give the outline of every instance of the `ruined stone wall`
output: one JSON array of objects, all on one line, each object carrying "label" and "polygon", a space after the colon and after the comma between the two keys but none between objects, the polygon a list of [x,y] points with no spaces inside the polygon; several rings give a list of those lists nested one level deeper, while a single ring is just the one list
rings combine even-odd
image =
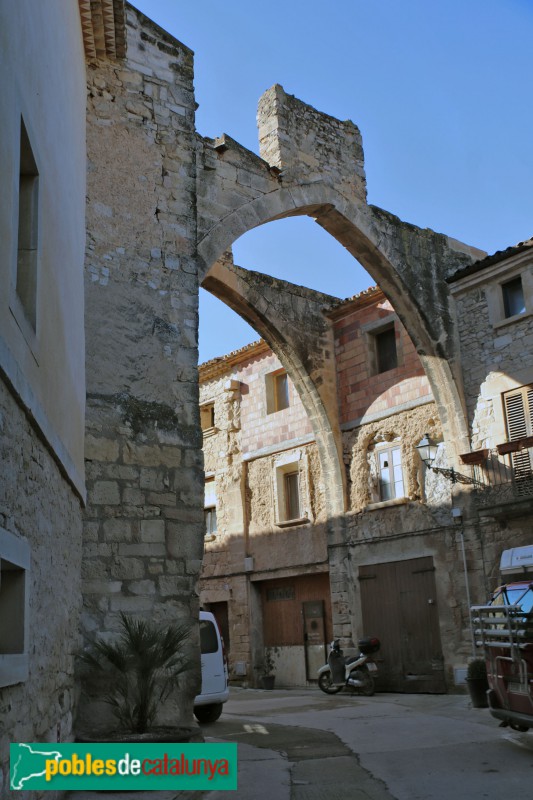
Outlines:
[{"label": "ruined stone wall", "polygon": [[[195,255],[195,135],[192,52],[130,7],[127,12],[128,57],[124,63],[100,63],[89,68],[88,129],[88,179],[86,285],[87,360],[87,430],[86,447],[88,504],[85,516],[85,539],[83,559],[83,631],[89,637],[116,629],[119,612],[176,620],[195,618],[198,607],[196,584],[202,557],[203,524],[202,505],[203,482],[197,370],[198,282]],[[182,706],[172,711],[174,721],[190,718],[190,702],[198,686],[198,674],[193,674]]]},{"label": "ruined stone wall", "polygon": [[4,382],[0,379],[0,462],[2,466],[2,479],[0,483],[0,527],[15,536],[24,538],[29,543],[31,560],[27,576],[29,597],[28,642],[28,658],[29,676],[24,682],[0,689],[0,796],[4,799],[19,797],[27,800],[35,793],[9,791],[9,745],[13,742],[52,742],[68,740],[71,736],[74,707],[74,652],[77,646],[80,604],[81,517],[79,500],[61,472],[48,447],[44,445]]},{"label": "ruined stone wall", "polygon": [[345,196],[355,200],[366,202],[366,183],[361,133],[351,120],[341,121],[322,113],[285,92],[281,85],[275,85],[262,95],[258,109],[258,125],[261,156],[270,164],[283,171],[284,178],[289,178],[293,175],[305,174],[309,183],[319,180],[333,179]]},{"label": "ruined stone wall", "polygon": [[[354,512],[361,512],[370,504],[379,502],[376,484],[377,477],[373,465],[375,448],[381,444],[392,443],[399,445],[401,449],[405,496],[400,502],[411,501],[424,502],[423,510],[434,508],[436,514],[443,506],[450,504],[450,491],[444,479],[424,469],[419,456],[415,448],[426,432],[437,441],[441,436],[441,428],[435,405],[431,403],[398,413],[392,413],[387,417],[343,433],[345,460],[349,470],[350,509]],[[420,527],[425,527],[428,522],[427,518],[423,524],[420,519]],[[413,527],[414,520],[410,517],[409,526]],[[372,524],[369,518],[366,524]]]}]

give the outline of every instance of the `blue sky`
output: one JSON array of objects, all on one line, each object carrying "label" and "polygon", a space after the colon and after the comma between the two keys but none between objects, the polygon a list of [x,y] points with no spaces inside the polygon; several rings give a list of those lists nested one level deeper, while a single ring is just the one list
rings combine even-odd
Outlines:
[{"label": "blue sky", "polygon": [[[492,253],[533,235],[533,179],[531,78],[533,74],[533,1],[521,0],[332,0],[328,4],[311,0],[273,0],[262,4],[241,0],[193,2],[189,0],[137,0],[133,4],[194,51],[198,131],[211,138],[226,132],[251,150],[258,151],[255,117],[258,97],[274,83],[324,112],[357,123],[363,135],[369,202],[393,212],[406,221],[445,233]],[[297,218],[269,224],[249,233],[234,245],[234,257],[238,264],[345,298],[373,282],[350,255],[308,218]],[[238,316],[202,290],[200,313],[200,361],[205,360],[239,347],[258,337]]]}]

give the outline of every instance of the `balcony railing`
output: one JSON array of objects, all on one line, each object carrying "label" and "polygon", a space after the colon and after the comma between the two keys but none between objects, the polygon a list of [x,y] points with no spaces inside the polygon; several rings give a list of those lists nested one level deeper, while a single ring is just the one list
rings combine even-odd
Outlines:
[{"label": "balcony railing", "polygon": [[509,503],[527,499],[533,499],[533,436],[523,439],[498,445],[495,449],[477,451],[461,456],[463,462],[473,467],[473,475],[476,481],[475,489],[480,506],[492,506],[502,503]]}]

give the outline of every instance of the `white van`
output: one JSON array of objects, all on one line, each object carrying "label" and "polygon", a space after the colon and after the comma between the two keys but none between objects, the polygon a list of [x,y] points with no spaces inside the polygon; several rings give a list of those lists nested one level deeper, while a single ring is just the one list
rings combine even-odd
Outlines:
[{"label": "white van", "polygon": [[229,699],[228,671],[223,641],[213,613],[200,611],[199,619],[200,633],[201,663],[202,686],[200,694],[196,696],[194,703],[194,714],[200,723],[208,723],[215,722],[222,714],[223,704]]}]

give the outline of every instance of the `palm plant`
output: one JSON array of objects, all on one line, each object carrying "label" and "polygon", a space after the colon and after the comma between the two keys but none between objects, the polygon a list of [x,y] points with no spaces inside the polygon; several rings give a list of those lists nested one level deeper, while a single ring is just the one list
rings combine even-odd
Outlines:
[{"label": "palm plant", "polygon": [[164,702],[178,682],[179,676],[193,667],[193,661],[183,654],[184,645],[190,634],[190,627],[173,625],[163,628],[143,619],[136,619],[121,613],[120,622],[121,631],[117,642],[96,641],[93,645],[93,652],[84,653],[81,657],[86,664],[101,671],[111,671],[111,688],[105,698],[111,707],[121,729],[136,733],[145,733],[154,725],[159,705]]}]

